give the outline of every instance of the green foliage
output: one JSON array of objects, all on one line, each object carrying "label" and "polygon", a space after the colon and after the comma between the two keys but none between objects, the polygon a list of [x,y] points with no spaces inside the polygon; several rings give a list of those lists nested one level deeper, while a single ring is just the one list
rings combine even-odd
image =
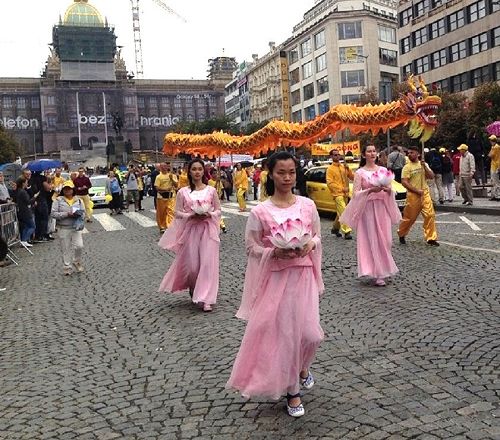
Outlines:
[{"label": "green foliage", "polygon": [[470,130],[478,134],[484,133],[484,128],[491,123],[497,120],[500,120],[500,85],[496,82],[490,82],[478,86],[475,90],[469,106],[469,126]]},{"label": "green foliage", "polygon": [[19,145],[10,134],[8,134],[6,130],[0,125],[0,163],[9,163],[14,161],[19,154]]}]

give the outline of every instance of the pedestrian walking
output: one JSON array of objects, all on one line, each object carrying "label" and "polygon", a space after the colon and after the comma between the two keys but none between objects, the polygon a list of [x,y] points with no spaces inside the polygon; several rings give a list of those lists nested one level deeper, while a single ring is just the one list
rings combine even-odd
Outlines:
[{"label": "pedestrian walking", "polygon": [[219,283],[219,249],[220,245],[219,230],[221,211],[219,198],[215,189],[204,182],[204,165],[202,159],[194,159],[188,165],[188,172],[189,186],[180,189],[176,197],[175,216],[172,226],[163,235],[159,242],[160,247],[175,252],[175,259],[161,282],[159,292],[165,292],[178,293],[188,289],[193,303],[201,305],[206,313],[212,311],[212,307],[216,302]]},{"label": "pedestrian walking", "polygon": [[262,202],[268,199],[268,195],[266,191],[266,185],[268,174],[267,159],[264,159],[261,163],[262,166],[262,170],[260,175],[259,192],[259,201]]},{"label": "pedestrian walking", "polygon": [[402,170],[406,162],[406,156],[400,151],[400,147],[394,145],[391,152],[388,156],[387,164],[387,168],[393,172],[395,176],[395,180],[401,184],[401,176]]},{"label": "pedestrian walking", "polygon": [[462,204],[470,206],[474,205],[473,204],[473,199],[472,180],[475,173],[475,160],[473,155],[468,152],[468,147],[466,144],[462,144],[457,148],[461,155],[460,160],[460,170],[459,179],[460,191],[464,200],[463,200]]},{"label": "pedestrian walking", "polygon": [[122,214],[122,201],[121,197],[122,189],[120,185],[120,182],[115,175],[114,171],[109,171],[105,186],[105,194],[110,195],[112,198],[108,205],[110,210],[110,215],[117,214]]},{"label": "pedestrian walking", "polygon": [[455,195],[458,196],[460,195],[460,189],[459,185],[460,183],[459,179],[460,171],[460,158],[461,156],[459,151],[455,149],[452,155],[452,170],[454,178],[455,190]]},{"label": "pedestrian walking", "polygon": [[[215,189],[219,198],[219,201],[222,201],[224,196],[224,190],[220,177],[220,173],[216,169],[212,169],[210,179],[207,184]],[[226,225],[224,220],[221,215],[220,224],[220,229],[223,233],[227,233],[227,230]]]},{"label": "pedestrian walking", "polygon": [[162,163],[160,166],[160,172],[155,179],[154,184],[157,193],[156,212],[156,219],[160,232],[164,232],[171,224],[174,218],[175,201],[176,191],[178,184],[177,176],[171,172],[170,163]]},{"label": "pedestrian walking", "polygon": [[[244,289],[241,305],[236,316],[249,321],[226,388],[237,389],[245,397],[265,396],[276,400],[286,394],[288,415],[300,418],[305,412],[300,393],[300,386],[309,389],[315,384],[310,369],[316,351],[324,336],[319,320],[319,297],[324,288],[321,273],[321,245],[320,222],[316,207],[310,199],[293,194],[296,178],[296,163],[292,155],[287,152],[278,152],[269,159],[269,172],[266,184],[270,198],[251,209],[246,228],[246,246],[248,258]],[[278,230],[286,236],[285,230],[297,239],[309,238],[305,244],[294,249],[287,249],[273,245],[272,237],[279,238]]]},{"label": "pedestrian walking", "polygon": [[64,275],[71,275],[73,266],[78,273],[83,272],[84,268],[82,263],[84,218],[86,212],[84,203],[79,197],[75,195],[75,184],[71,181],[67,181],[63,184],[62,195],[57,197],[52,206],[51,216],[56,219],[58,230],[58,234],[61,244],[63,263],[63,271]]},{"label": "pedestrian walking", "polygon": [[139,209],[139,193],[140,189],[139,184],[140,176],[135,166],[136,165],[129,165],[129,169],[125,176],[125,180],[127,187],[127,198],[126,196],[127,204],[127,209],[128,211],[131,201],[134,205],[134,209],[136,213]]},{"label": "pedestrian walking", "polygon": [[439,151],[441,155],[442,159],[442,181],[444,193],[445,200],[449,202],[453,202],[454,196],[453,186],[454,182],[452,158],[450,152],[446,148],[442,147]]},{"label": "pedestrian walking", "polygon": [[444,193],[442,181],[442,157],[434,147],[430,151],[425,154],[425,160],[434,174],[434,178],[430,180],[430,192],[432,201],[435,202],[438,200],[440,204],[444,204]]},{"label": "pedestrian walking", "polygon": [[37,196],[30,196],[27,190],[28,182],[25,177],[21,176],[16,181],[16,190],[14,196],[14,200],[17,207],[17,215],[19,224],[21,244],[26,247],[31,247],[32,243],[31,240],[36,228],[35,223],[33,208]]},{"label": "pedestrian walking", "polygon": [[339,220],[341,216],[346,208],[349,198],[349,182],[353,180],[354,174],[347,164],[341,164],[340,162],[341,156],[339,151],[335,149],[330,151],[330,156],[332,160],[332,164],[327,168],[326,175],[326,183],[335,204],[336,214],[331,231],[331,233],[340,238],[344,233],[344,239],[348,240],[352,239],[351,228],[345,224],[341,224]]},{"label": "pedestrian walking", "polygon": [[496,136],[492,134],[489,139],[491,146],[490,151],[488,155],[491,161],[490,168],[492,184],[492,187],[490,200],[496,201],[500,201],[500,145]]},{"label": "pedestrian walking", "polygon": [[399,271],[392,256],[392,225],[400,222],[401,216],[391,185],[393,174],[383,167],[376,164],[377,154],[375,146],[371,145],[362,148],[362,157],[359,168],[354,175],[354,189],[353,198],[339,220],[355,229],[357,234],[357,248],[358,278],[369,278],[376,286],[385,286],[385,279],[394,275]]},{"label": "pedestrian walking", "polygon": [[88,222],[92,222],[92,218],[93,204],[90,198],[89,194],[89,190],[92,186],[90,179],[85,175],[85,171],[83,167],[78,169],[78,174],[73,180],[75,187],[76,194],[80,200],[84,203],[85,209],[85,220]]},{"label": "pedestrian walking", "polygon": [[248,179],[248,175],[245,169],[242,169],[241,163],[236,164],[236,169],[234,177],[234,184],[236,192],[236,195],[239,207],[240,212],[246,211],[246,203],[245,198],[249,185]]},{"label": "pedestrian walking", "polygon": [[403,213],[403,217],[398,230],[399,240],[401,244],[406,244],[406,236],[419,214],[422,214],[424,220],[423,224],[424,236],[427,243],[432,246],[439,246],[437,232],[435,224],[435,213],[433,203],[429,191],[429,187],[426,180],[435,178],[432,171],[424,160],[419,161],[419,152],[417,146],[409,146],[408,151],[409,162],[404,167],[402,173],[402,184],[407,190],[406,204]]}]

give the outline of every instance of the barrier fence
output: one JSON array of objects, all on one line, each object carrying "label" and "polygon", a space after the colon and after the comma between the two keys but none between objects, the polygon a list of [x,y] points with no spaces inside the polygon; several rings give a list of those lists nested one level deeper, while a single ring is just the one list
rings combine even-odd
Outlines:
[{"label": "barrier fence", "polygon": [[[19,225],[17,215],[17,208],[15,203],[0,204],[0,235],[7,244],[8,248],[8,252],[7,257],[18,266],[19,257],[12,251],[12,247],[17,244],[20,244],[20,236]],[[25,249],[32,253],[29,249]]]}]

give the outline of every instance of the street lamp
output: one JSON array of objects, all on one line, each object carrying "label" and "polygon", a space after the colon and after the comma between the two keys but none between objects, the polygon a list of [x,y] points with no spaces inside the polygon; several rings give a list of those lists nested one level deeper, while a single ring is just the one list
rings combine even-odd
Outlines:
[{"label": "street lamp", "polygon": [[34,123],[33,125],[33,142],[34,158],[36,161],[37,157],[36,138],[36,129]]}]

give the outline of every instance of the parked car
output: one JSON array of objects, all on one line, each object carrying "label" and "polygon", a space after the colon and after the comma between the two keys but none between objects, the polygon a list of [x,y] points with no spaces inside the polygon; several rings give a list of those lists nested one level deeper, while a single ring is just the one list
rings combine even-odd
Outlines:
[{"label": "parked car", "polygon": [[96,176],[91,176],[90,179],[92,186],[89,190],[89,195],[91,199],[95,206],[103,206],[107,205],[105,198],[105,189],[107,177],[106,175],[100,175]]},{"label": "parked car", "polygon": [[[336,211],[336,207],[330,192],[326,184],[326,172],[329,165],[323,165],[311,168],[305,173],[307,194],[315,203],[318,210],[321,211],[335,213]],[[406,202],[406,189],[399,183],[393,180],[392,187],[396,194],[396,201],[400,209],[403,208]],[[357,163],[348,163],[348,166],[354,171],[358,168],[359,164]],[[352,197],[353,186],[351,181],[349,186],[350,190],[350,197]]]}]

